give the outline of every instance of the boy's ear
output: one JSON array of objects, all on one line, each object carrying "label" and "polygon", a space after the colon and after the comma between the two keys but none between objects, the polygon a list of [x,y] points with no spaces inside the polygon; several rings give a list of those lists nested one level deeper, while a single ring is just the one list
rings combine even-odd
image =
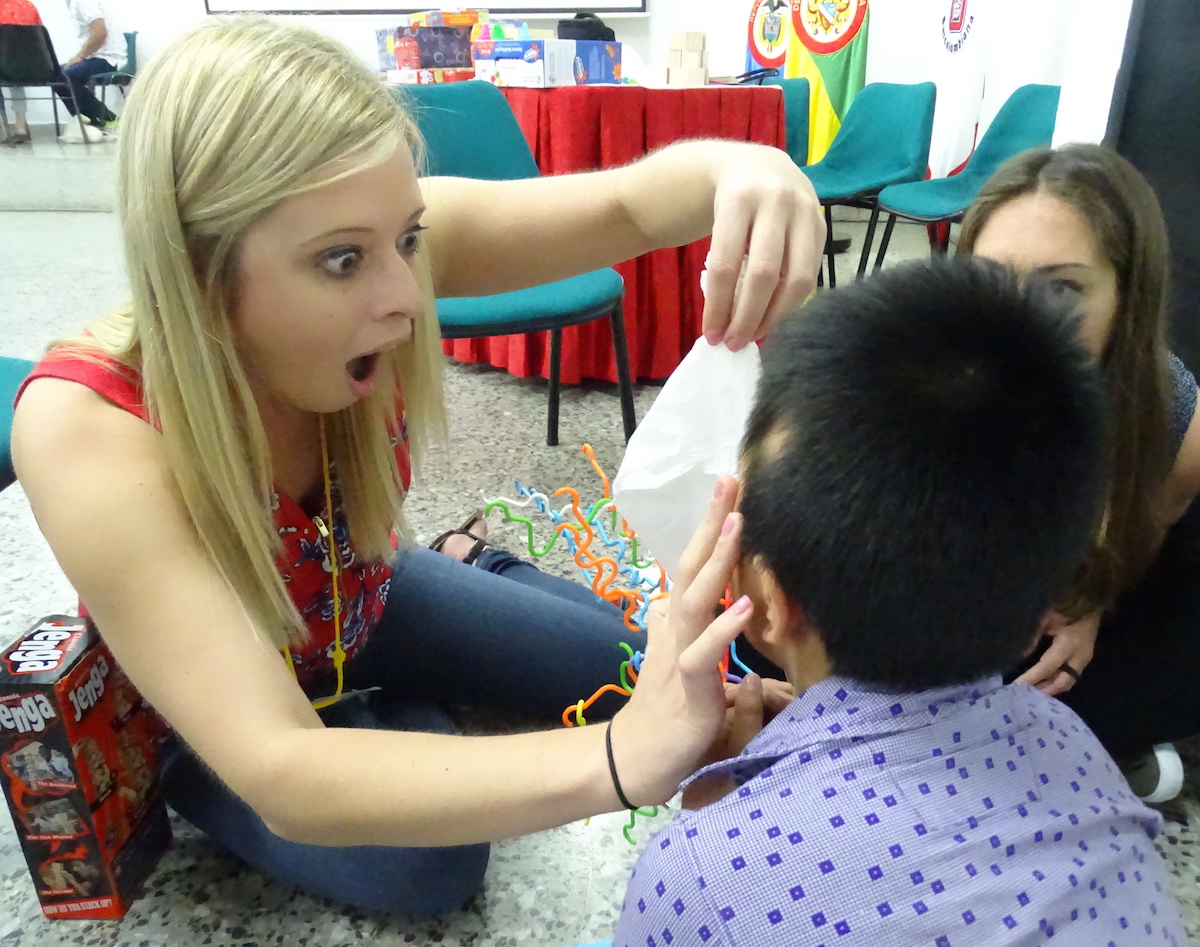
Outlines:
[{"label": "boy's ear", "polygon": [[789,600],[780,587],[773,572],[759,562],[757,572],[761,600],[758,606],[766,612],[762,617],[762,624],[758,630],[762,643],[768,651],[775,651],[797,642],[810,631],[805,613],[800,605]]}]

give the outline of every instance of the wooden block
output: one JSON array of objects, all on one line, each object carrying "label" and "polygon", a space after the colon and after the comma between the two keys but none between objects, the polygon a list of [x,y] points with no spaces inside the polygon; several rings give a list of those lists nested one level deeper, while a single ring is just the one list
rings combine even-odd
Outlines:
[{"label": "wooden block", "polygon": [[684,50],[680,51],[672,51],[679,54],[680,61],[676,62],[672,59],[670,65],[675,67],[690,68],[707,68],[708,62],[707,51]]},{"label": "wooden block", "polygon": [[684,51],[680,49],[672,49],[668,51],[668,68],[673,68],[677,69],[683,66],[683,61]]},{"label": "wooden block", "polygon": [[707,67],[682,67],[668,69],[668,77],[667,81],[669,86],[684,86],[688,87],[703,86],[708,84],[709,75]]},{"label": "wooden block", "polygon": [[706,34],[701,32],[678,32],[671,34],[670,50],[704,51],[706,47]]}]

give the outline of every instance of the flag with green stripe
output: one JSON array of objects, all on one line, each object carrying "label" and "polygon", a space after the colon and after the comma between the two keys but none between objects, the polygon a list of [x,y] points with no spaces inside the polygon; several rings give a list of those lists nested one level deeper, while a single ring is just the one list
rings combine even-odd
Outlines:
[{"label": "flag with green stripe", "polygon": [[804,77],[810,81],[809,164],[819,161],[827,151],[851,102],[865,84],[869,19],[868,0],[793,0],[791,35],[783,70],[786,77]]}]

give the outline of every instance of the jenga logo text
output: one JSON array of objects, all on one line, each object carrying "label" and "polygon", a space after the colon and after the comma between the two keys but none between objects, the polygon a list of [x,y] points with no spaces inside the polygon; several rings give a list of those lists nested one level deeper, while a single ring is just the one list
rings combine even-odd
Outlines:
[{"label": "jenga logo text", "polygon": [[99,654],[91,668],[86,682],[69,692],[69,698],[75,711],[75,722],[80,721],[85,712],[96,704],[104,693],[105,687],[105,680],[109,672],[109,666],[103,654]]},{"label": "jenga logo text", "polygon": [[24,698],[17,705],[0,704],[0,727],[7,730],[14,730],[19,733],[40,732],[44,730],[47,722],[56,717],[53,706],[42,694],[36,694]]},{"label": "jenga logo text", "polygon": [[72,624],[53,622],[43,623],[7,654],[5,659],[9,672],[14,675],[49,672],[58,669],[73,646],[87,629],[83,621]]}]

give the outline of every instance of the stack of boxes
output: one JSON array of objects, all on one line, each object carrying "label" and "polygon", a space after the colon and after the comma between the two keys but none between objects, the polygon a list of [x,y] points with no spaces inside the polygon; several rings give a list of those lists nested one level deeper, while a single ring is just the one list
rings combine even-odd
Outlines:
[{"label": "stack of boxes", "polygon": [[616,42],[585,40],[548,39],[487,40],[474,43],[472,49],[474,60],[475,77],[499,86],[550,88],[574,85],[617,83],[621,82],[621,44]]},{"label": "stack of boxes", "polygon": [[621,43],[557,39],[551,34],[535,38],[526,24],[491,19],[486,9],[467,9],[456,11],[430,11],[404,16],[398,29],[376,30],[380,67],[391,84],[431,84],[479,78],[497,85],[548,88],[573,85],[621,82]]},{"label": "stack of boxes", "polygon": [[668,59],[667,82],[668,86],[700,86],[707,85],[709,81],[708,60],[706,46],[706,34],[701,32],[672,33]]}]

